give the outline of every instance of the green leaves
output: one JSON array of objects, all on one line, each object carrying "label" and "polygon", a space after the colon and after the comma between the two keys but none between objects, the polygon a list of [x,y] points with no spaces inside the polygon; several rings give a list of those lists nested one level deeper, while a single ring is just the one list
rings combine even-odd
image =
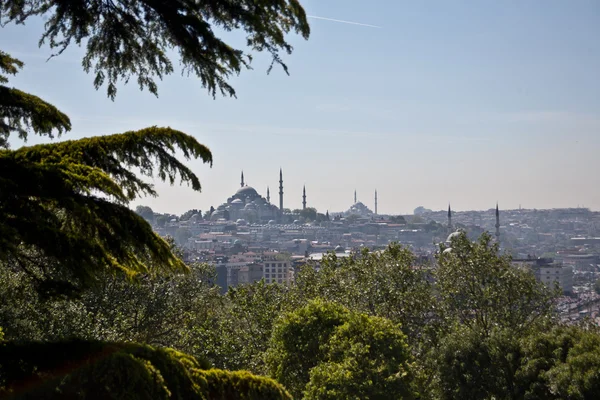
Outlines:
[{"label": "green leaves", "polygon": [[246,35],[246,43],[250,51],[268,52],[272,58],[271,69],[274,64],[280,64],[287,73],[287,68],[280,56],[280,50],[290,54],[293,48],[285,39],[285,35],[293,31],[308,39],[310,31],[303,8],[297,0],[244,0],[240,1],[224,0],[117,0],[109,2],[102,0],[7,0],[2,3],[0,10],[0,23],[23,23],[32,16],[44,16],[46,20],[44,33],[39,44],[47,43],[60,54],[71,44],[86,45],[86,52],[82,63],[84,70],[95,74],[94,83],[96,89],[106,85],[108,97],[115,99],[118,81],[128,82],[133,77],[141,88],[157,95],[158,90],[155,78],[161,79],[175,70],[168,52],[177,50],[183,73],[196,75],[212,96],[218,92],[224,95],[235,96],[235,90],[228,82],[229,78],[245,68],[250,68],[251,57],[241,49],[233,48],[215,34],[214,27],[226,31],[243,30]]},{"label": "green leaves", "polygon": [[150,127],[139,131],[21,148],[15,151],[0,150],[0,233],[0,258],[6,262],[14,263],[42,281],[49,277],[53,283],[63,282],[75,287],[93,283],[95,274],[102,271],[120,271],[130,274],[163,271],[186,271],[184,264],[171,253],[169,245],[153,231],[148,223],[125,205],[140,195],[156,195],[154,188],[131,170],[138,170],[142,176],[156,176],[173,184],[178,178],[199,192],[201,187],[198,177],[173,154],[179,149],[186,159],[199,158],[208,163],[212,163],[212,156],[209,150],[190,136],[169,128]]},{"label": "green leaves", "polygon": [[408,398],[413,397],[410,355],[405,336],[397,325],[386,319],[353,312],[339,305],[316,300],[309,302],[306,306],[286,315],[278,321],[275,327],[267,356],[267,362],[270,374],[285,385],[294,396],[309,399],[367,398],[373,399]]},{"label": "green leaves", "polygon": [[[68,117],[52,105],[35,96],[0,84],[0,149],[8,147],[8,138],[11,133],[16,132],[21,139],[26,140],[30,130],[35,133],[53,138],[53,131],[58,131],[58,135],[71,129],[71,123]],[[0,51],[0,69],[2,73],[15,75],[24,64],[20,61],[11,57],[6,53]],[[0,83],[8,83],[8,78],[0,73]]]},{"label": "green leaves", "polygon": [[547,290],[543,285],[536,281],[532,273],[512,266],[509,257],[498,255],[498,246],[492,243],[491,236],[485,232],[477,242],[471,242],[464,234],[452,239],[451,252],[442,247],[437,257],[438,267],[435,273],[443,313],[450,323],[459,323],[480,331],[485,334],[496,327],[509,328],[517,332],[525,332],[535,324],[544,322],[554,316],[553,301],[555,294]]}]

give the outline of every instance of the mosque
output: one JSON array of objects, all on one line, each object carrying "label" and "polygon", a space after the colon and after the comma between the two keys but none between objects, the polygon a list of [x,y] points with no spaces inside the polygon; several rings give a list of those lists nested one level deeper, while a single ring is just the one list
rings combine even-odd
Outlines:
[{"label": "mosque", "polygon": [[[240,187],[233,196],[229,197],[226,202],[218,206],[211,216],[211,221],[216,221],[221,219],[233,221],[240,223],[272,223],[281,222],[282,218],[283,200],[283,176],[282,171],[280,168],[279,207],[270,203],[270,192],[268,186],[266,198],[261,196],[254,188],[245,184],[243,170],[241,176]],[[304,194],[304,203],[305,201],[305,192]]]},{"label": "mosque", "polygon": [[[447,244],[451,243],[452,239],[457,236],[461,234],[464,230],[459,229],[455,231],[454,230],[452,222],[452,211],[449,203],[447,215],[448,220],[447,227],[449,235],[446,240]],[[495,217],[496,221],[495,226],[495,234],[494,234],[496,241],[500,246],[501,243],[500,226],[500,215],[499,206],[497,202],[495,210]]]}]

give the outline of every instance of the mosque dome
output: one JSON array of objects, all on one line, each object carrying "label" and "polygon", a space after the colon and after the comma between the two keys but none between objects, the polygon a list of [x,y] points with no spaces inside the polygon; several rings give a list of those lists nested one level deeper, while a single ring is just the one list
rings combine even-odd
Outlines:
[{"label": "mosque dome", "polygon": [[237,190],[236,195],[236,196],[241,197],[257,197],[259,196],[256,190],[252,187],[248,186],[244,186]]},{"label": "mosque dome", "polygon": [[274,220],[269,220],[268,223],[270,225],[275,225],[276,223],[276,221]]},{"label": "mosque dome", "polygon": [[446,242],[451,242],[452,240],[453,239],[459,237],[463,232],[462,230],[458,230],[452,233],[447,237]]},{"label": "mosque dome", "polygon": [[243,201],[241,199],[237,198],[238,199],[234,199],[231,203],[232,204],[243,204]]},{"label": "mosque dome", "polygon": [[335,247],[335,251],[336,253],[345,252],[344,246],[343,248],[341,245],[339,245]]},{"label": "mosque dome", "polygon": [[242,226],[247,224],[247,221],[243,219],[237,219],[236,224],[238,225],[242,225]]}]

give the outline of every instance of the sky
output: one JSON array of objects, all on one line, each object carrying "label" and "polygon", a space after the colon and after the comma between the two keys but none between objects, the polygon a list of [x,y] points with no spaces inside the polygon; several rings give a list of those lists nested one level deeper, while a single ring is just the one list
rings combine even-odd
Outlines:
[{"label": "sky", "polygon": [[[120,85],[114,103],[106,97],[105,88],[95,91],[92,76],[81,69],[82,50],[74,47],[47,62],[51,49],[37,46],[42,30],[42,20],[31,20],[24,26],[10,26],[0,29],[0,48],[27,63],[22,71],[9,84],[44,98],[72,117],[73,129],[64,139],[116,133],[154,125],[167,126],[189,133],[212,150],[214,166],[191,160],[188,164],[201,180],[201,194],[185,186],[172,186],[156,181],[159,198],[142,198],[133,203],[151,206],[154,211],[180,214],[189,209],[215,208],[238,190],[242,169],[247,183],[264,196],[269,185],[273,203],[277,201],[279,167],[284,171],[284,207],[301,208],[302,185],[306,185],[307,204],[323,212],[346,210],[353,202],[354,189],[360,201],[373,208],[373,191],[378,190],[378,213],[411,213],[419,205],[439,211],[451,203],[454,210],[490,209],[498,202],[503,209],[583,206],[600,211],[600,3],[596,0],[498,1],[302,0],[312,29],[308,42],[292,34],[288,38],[295,51],[283,57],[290,70],[289,77],[278,67],[267,75],[269,56],[255,55],[252,69],[231,80],[239,98],[211,97],[197,79],[176,73],[160,82],[158,98],[132,84]],[[242,43],[243,35],[230,35],[232,43]],[[45,141],[30,135],[28,145]],[[15,140],[12,147],[23,145]]]}]

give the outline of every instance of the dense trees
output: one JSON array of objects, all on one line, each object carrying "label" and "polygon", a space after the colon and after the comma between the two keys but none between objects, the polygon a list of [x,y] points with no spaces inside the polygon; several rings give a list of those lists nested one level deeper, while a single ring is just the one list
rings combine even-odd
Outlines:
[{"label": "dense trees", "polygon": [[308,39],[310,31],[304,10],[297,0],[194,1],[190,0],[117,0],[108,2],[104,0],[5,0],[0,5],[0,24],[23,23],[36,16],[44,17],[46,22],[40,44],[46,43],[59,54],[71,45],[85,45],[86,51],[82,64],[85,71],[95,73],[94,85],[97,89],[106,84],[108,97],[114,99],[119,81],[127,82],[133,77],[141,88],[157,94],[158,90],[156,79],[174,72],[171,51],[177,51],[183,72],[197,76],[202,84],[213,96],[217,93],[234,96],[236,90],[227,82],[230,77],[250,67],[251,55],[230,45],[217,36],[216,31],[243,30],[246,35],[246,44],[250,51],[267,52],[272,56],[272,65],[279,64],[287,73],[287,68],[280,55],[281,51],[291,54],[292,46],[285,40],[285,34],[293,31]]},{"label": "dense trees", "polygon": [[[213,285],[213,271],[205,266],[191,266],[193,273],[162,278],[149,276],[138,278],[133,286],[117,277],[104,280],[104,286],[85,289],[80,298],[46,302],[31,287],[31,278],[23,272],[5,270],[0,287],[0,325],[4,327],[6,339],[52,340],[75,336],[86,340],[133,341],[154,345],[174,347],[222,369],[243,369],[277,378],[295,397],[316,398],[346,398],[356,392],[363,398],[389,398],[389,393],[404,393],[406,397],[434,398],[591,399],[597,384],[599,336],[595,328],[559,327],[548,302],[552,295],[533,281],[528,273],[512,268],[485,236],[475,244],[460,236],[453,239],[450,251],[440,253],[437,270],[415,266],[411,253],[396,244],[376,253],[358,253],[342,260],[330,255],[324,259],[318,272],[308,265],[297,272],[297,283],[289,287],[261,282],[236,288],[223,295]],[[479,291],[469,283],[478,283]]]},{"label": "dense trees", "polygon": [[317,300],[309,302],[306,306],[284,316],[274,327],[270,348],[267,355],[268,367],[271,375],[281,382],[298,398],[304,393],[306,399],[368,398],[375,399],[384,399],[396,397],[405,398],[412,398],[411,385],[410,356],[404,335],[397,325],[383,318],[373,317],[350,311],[342,306]]}]

